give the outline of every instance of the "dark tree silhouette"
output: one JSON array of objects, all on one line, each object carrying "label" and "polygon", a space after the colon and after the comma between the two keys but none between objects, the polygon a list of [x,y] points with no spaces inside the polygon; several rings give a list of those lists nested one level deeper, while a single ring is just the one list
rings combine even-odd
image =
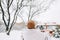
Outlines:
[{"label": "dark tree silhouette", "polygon": [[[24,0],[19,1],[21,0],[3,0],[5,1],[1,0],[0,1],[0,5],[2,13],[2,18],[4,23],[6,27],[6,31],[9,36],[9,34],[13,26],[16,22],[17,18],[17,14],[18,15],[20,10],[24,7],[22,4]],[[14,20],[11,20],[11,15],[12,13],[10,11],[12,7],[13,5],[13,9],[12,10],[14,11],[14,15],[12,19]],[[16,6],[15,8],[14,1],[16,1]],[[5,5],[5,6],[4,7],[4,5]],[[5,7],[7,8],[4,8]],[[12,22],[11,23],[11,21],[12,21]]]}]

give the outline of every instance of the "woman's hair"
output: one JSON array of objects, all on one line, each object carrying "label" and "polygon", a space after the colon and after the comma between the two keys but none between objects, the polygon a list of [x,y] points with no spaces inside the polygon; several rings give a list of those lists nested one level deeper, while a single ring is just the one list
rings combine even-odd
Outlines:
[{"label": "woman's hair", "polygon": [[27,25],[28,29],[35,29],[35,22],[31,20],[29,21],[28,21]]}]

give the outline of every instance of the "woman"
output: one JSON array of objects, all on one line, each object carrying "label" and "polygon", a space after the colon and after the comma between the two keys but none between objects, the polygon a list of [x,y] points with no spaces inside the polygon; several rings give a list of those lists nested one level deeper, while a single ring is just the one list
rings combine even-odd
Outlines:
[{"label": "woman", "polygon": [[47,40],[46,38],[46,34],[45,36],[42,32],[39,31],[41,30],[35,29],[35,22],[33,20],[29,20],[31,21],[28,21],[27,25],[27,29],[23,32],[23,37],[24,39],[22,40]]}]

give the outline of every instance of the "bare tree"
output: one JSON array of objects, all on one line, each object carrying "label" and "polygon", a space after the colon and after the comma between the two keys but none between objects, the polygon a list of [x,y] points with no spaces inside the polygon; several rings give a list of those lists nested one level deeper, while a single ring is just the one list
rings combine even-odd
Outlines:
[{"label": "bare tree", "polygon": [[[0,6],[1,4],[0,8],[1,6],[2,16],[3,20],[6,27],[7,34],[9,35],[10,32],[13,26],[16,22],[17,18],[17,14],[18,15],[20,10],[25,6],[23,5],[22,4],[24,0],[3,0],[5,1],[1,0],[0,1]],[[12,19],[14,20],[11,20],[11,14],[13,14],[9,11],[13,10],[14,11],[14,15]],[[16,6],[14,6],[14,2],[16,1]],[[12,6],[13,9],[11,9]],[[4,5],[5,5],[5,6],[4,7]]]},{"label": "bare tree", "polygon": [[30,0],[31,3],[28,5],[30,9],[29,10],[28,19],[29,20],[27,21],[32,20],[33,17],[42,13],[46,11],[50,6],[53,2],[54,1],[56,0]]},{"label": "bare tree", "polygon": [[[11,16],[10,13],[10,6],[12,5],[13,1],[14,0],[11,0],[11,3],[10,0],[8,0],[4,1],[6,2],[6,12],[4,9],[3,4],[4,4],[3,0],[1,0],[0,4],[1,2],[1,8],[2,14],[2,18],[6,27],[6,31],[10,30],[9,29],[11,19],[10,16]],[[13,21],[12,23],[14,23]],[[14,19],[13,18],[13,20],[14,20]]]},{"label": "bare tree", "polygon": [[[35,15],[37,15],[43,12],[45,12],[49,8],[50,5],[54,0],[5,0],[3,1],[3,0],[0,0],[0,7],[1,7],[1,11],[2,11],[2,18],[4,23],[6,27],[6,30],[8,33],[7,33],[9,35],[10,31],[11,31],[11,29],[12,29],[13,25],[16,23],[16,20],[17,20],[17,16],[20,16],[23,21],[25,20],[22,18],[22,14],[21,13],[19,13],[23,7],[29,7],[29,15],[28,15],[28,21],[31,20]],[[11,20],[12,18],[11,18],[11,14],[12,14],[11,11],[12,10],[12,12],[14,12],[13,20]],[[17,2],[14,4],[15,1]],[[39,1],[39,3],[37,3]],[[11,8],[13,8],[11,9]],[[37,2],[36,1],[37,1]],[[24,14],[24,13],[23,14]],[[19,15],[20,14],[20,15]]]}]

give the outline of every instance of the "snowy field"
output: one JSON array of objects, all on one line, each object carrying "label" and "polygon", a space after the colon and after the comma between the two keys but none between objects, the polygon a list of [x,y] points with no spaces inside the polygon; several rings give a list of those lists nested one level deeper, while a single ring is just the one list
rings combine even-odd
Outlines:
[{"label": "snowy field", "polygon": [[[0,33],[0,40],[22,40],[22,34],[21,36],[22,32],[22,31],[15,30],[11,31],[11,32],[9,36],[5,34],[7,33],[3,32],[5,33]],[[53,38],[52,36],[52,40],[58,40],[60,39]]]},{"label": "snowy field", "polygon": [[0,33],[0,40],[22,40],[21,37],[21,33],[22,32],[18,31],[14,30],[16,31],[11,31],[10,35],[9,36],[5,33]]},{"label": "snowy field", "polygon": [[[1,25],[0,28],[0,40],[23,40],[22,36],[22,32],[24,29],[25,31],[25,27],[20,26],[16,26],[16,24],[12,29],[9,36],[6,34],[5,30],[5,26]],[[51,37],[52,40],[60,40],[57,38]],[[50,39],[49,38],[49,40],[50,40]],[[23,29],[23,30],[22,30],[22,29]]]}]

